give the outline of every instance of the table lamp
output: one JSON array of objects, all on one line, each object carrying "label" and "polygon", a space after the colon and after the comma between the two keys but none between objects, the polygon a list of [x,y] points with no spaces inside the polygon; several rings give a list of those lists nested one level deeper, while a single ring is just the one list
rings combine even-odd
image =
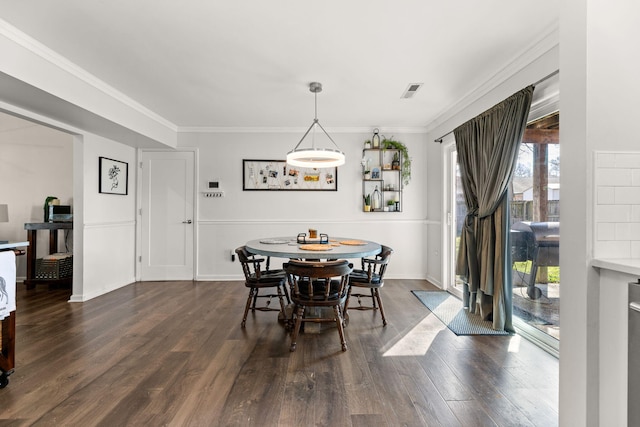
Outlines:
[{"label": "table lamp", "polygon": [[[6,204],[0,204],[0,222],[9,222],[8,213],[8,205]],[[0,240],[0,244],[8,243],[8,241],[4,240]]]}]

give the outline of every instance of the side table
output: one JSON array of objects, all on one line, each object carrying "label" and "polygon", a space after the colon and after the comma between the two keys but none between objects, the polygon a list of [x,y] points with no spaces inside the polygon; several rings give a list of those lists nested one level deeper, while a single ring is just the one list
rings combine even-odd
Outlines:
[{"label": "side table", "polygon": [[24,227],[27,232],[29,245],[27,248],[27,266],[26,277],[24,283],[28,289],[33,289],[36,284],[63,285],[71,285],[72,281],[72,277],[67,277],[60,279],[36,279],[36,272],[37,242],[37,231],[42,230],[49,230],[49,254],[54,253],[58,251],[58,230],[68,230],[73,229],[73,222],[47,222],[45,223],[25,223]]}]

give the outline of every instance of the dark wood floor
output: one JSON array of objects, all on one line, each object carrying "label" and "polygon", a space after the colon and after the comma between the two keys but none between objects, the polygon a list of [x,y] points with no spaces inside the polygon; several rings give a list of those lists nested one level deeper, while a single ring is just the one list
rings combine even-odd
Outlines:
[{"label": "dark wood floor", "polygon": [[16,367],[8,386],[0,391],[0,426],[46,425],[59,426],[242,426],[548,426],[558,425],[558,360],[519,337],[456,337],[411,294],[412,289],[432,289],[426,281],[387,280],[383,295],[389,325],[383,328],[379,317],[371,312],[351,311],[346,334],[349,350],[343,354],[335,328],[301,335],[296,353],[289,353],[289,337],[274,312],[258,312],[248,318],[246,330],[239,327],[247,291],[241,282],[154,282],[136,283],[84,303],[67,303],[68,291],[39,288],[28,292],[18,285]]}]

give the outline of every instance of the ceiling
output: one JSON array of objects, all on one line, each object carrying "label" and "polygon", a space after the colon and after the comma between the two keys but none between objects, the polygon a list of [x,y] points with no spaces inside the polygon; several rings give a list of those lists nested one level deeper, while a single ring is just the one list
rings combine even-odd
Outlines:
[{"label": "ceiling", "polygon": [[[307,85],[319,80],[325,88],[317,95],[318,117],[326,128],[353,127],[426,127],[556,29],[559,15],[557,0],[464,0],[448,1],[416,0],[329,0],[314,3],[303,0],[207,0],[110,0],[21,1],[0,0],[2,19],[179,128],[307,128],[314,116],[314,96]],[[401,99],[402,94],[411,83],[424,83],[411,99]]]}]

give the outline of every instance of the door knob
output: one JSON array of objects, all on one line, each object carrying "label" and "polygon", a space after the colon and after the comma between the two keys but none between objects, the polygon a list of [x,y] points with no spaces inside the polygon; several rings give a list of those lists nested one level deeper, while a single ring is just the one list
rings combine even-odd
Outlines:
[{"label": "door knob", "polygon": [[181,223],[187,224],[191,224],[192,222],[193,221],[189,219],[189,220],[184,221]]}]

